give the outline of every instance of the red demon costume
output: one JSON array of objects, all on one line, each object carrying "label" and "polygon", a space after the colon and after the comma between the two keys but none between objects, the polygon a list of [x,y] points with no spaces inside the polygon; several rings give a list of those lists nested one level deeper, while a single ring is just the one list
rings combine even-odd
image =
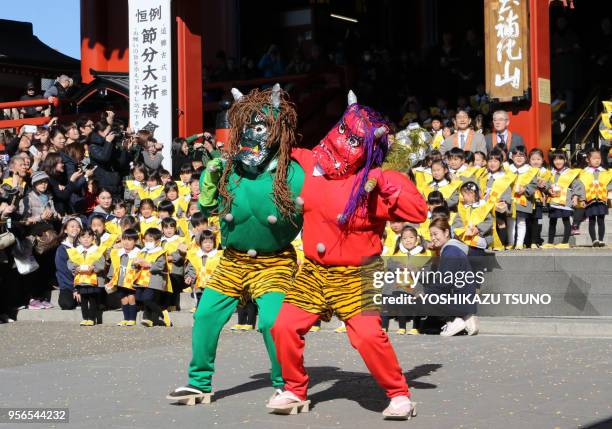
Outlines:
[{"label": "red demon costume", "polygon": [[302,235],[305,260],[292,289],[286,296],[272,331],[287,390],[271,400],[267,407],[277,409],[306,401],[308,380],[303,364],[304,336],[318,319],[329,320],[333,312],[345,323],[351,344],[361,355],[373,376],[392,402],[383,414],[391,418],[407,418],[414,415],[414,406],[410,401],[408,387],[394,351],[386,334],[381,328],[380,315],[365,312],[371,304],[363,292],[371,287],[373,271],[384,269],[380,256],[382,249],[382,236],[387,220],[402,220],[420,224],[426,217],[428,207],[414,184],[403,174],[393,171],[382,171],[380,168],[388,147],[386,135],[388,130],[380,116],[369,108],[358,105],[354,94],[349,92],[349,106],[340,121],[313,150],[297,149],[292,154],[306,173],[299,203],[303,203],[304,225]]}]

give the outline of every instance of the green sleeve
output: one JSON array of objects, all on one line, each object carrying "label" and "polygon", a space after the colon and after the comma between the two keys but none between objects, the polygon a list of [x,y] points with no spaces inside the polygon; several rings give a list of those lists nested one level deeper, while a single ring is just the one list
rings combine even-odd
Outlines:
[{"label": "green sleeve", "polygon": [[221,177],[223,165],[222,161],[219,157],[208,162],[205,170],[200,177],[200,193],[198,199],[198,205],[203,214],[207,216],[217,207],[218,203],[217,197],[218,195],[218,190],[217,186]]},{"label": "green sleeve", "polygon": [[185,139],[188,144],[192,144],[195,141],[200,138],[200,136],[199,134],[195,134],[190,136]]}]

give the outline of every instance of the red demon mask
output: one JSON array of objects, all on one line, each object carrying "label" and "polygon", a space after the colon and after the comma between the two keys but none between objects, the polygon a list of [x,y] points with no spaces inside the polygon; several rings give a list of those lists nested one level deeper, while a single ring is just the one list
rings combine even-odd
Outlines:
[{"label": "red demon mask", "polygon": [[313,150],[313,155],[327,177],[331,179],[340,179],[352,175],[363,166],[369,152],[374,150],[375,141],[387,132],[387,128],[383,126],[376,127],[372,120],[372,111],[366,107],[358,105],[355,95],[350,90],[348,98],[349,106],[336,126],[330,130],[317,146]]}]

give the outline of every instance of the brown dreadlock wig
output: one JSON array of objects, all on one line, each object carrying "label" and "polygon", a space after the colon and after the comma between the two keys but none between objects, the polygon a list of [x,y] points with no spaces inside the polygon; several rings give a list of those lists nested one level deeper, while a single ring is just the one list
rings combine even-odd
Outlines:
[{"label": "brown dreadlock wig", "polygon": [[228,191],[228,181],[233,170],[234,156],[239,152],[240,144],[240,136],[245,125],[249,123],[254,114],[265,115],[266,124],[269,132],[267,147],[271,147],[274,142],[279,142],[276,171],[273,183],[273,196],[274,202],[281,216],[291,219],[296,213],[294,199],[287,183],[287,171],[291,156],[291,148],[296,145],[296,138],[297,116],[294,104],[290,102],[287,92],[280,90],[280,104],[277,109],[273,109],[271,103],[272,89],[260,90],[254,89],[232,104],[228,112],[228,120],[231,125],[229,140],[225,147],[228,157],[219,185],[219,192],[223,200],[223,209],[221,215],[227,214],[230,210],[234,196]]}]

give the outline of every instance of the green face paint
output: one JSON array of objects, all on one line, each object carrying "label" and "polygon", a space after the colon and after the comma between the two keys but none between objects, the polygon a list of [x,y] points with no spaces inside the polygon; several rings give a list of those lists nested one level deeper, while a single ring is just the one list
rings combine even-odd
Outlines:
[{"label": "green face paint", "polygon": [[253,114],[249,122],[243,128],[240,138],[240,148],[238,153],[234,159],[247,167],[263,168],[278,152],[278,142],[273,142],[270,146],[267,144],[269,136],[268,124],[264,113],[268,108],[264,107],[264,112]]}]

